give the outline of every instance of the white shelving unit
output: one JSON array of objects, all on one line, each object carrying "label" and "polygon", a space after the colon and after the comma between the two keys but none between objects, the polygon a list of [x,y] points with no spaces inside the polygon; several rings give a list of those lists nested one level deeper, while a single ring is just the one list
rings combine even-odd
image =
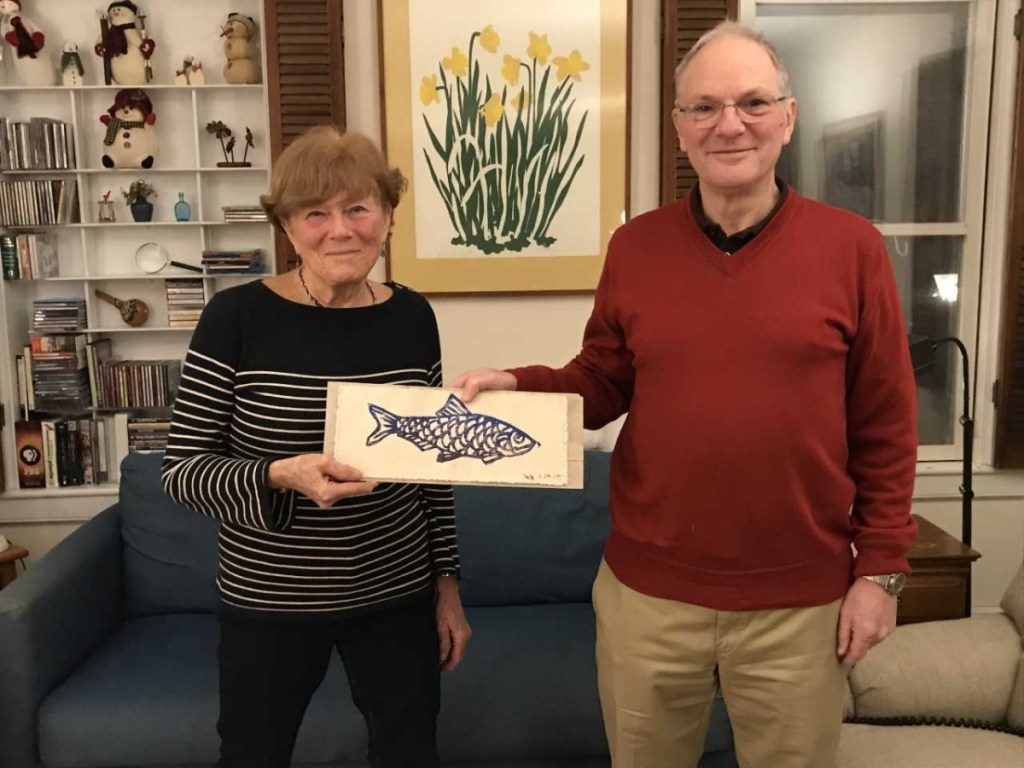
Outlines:
[{"label": "white shelving unit", "polygon": [[[61,275],[47,280],[0,281],[0,395],[6,416],[1,445],[7,490],[0,499],[116,493],[117,484],[24,490],[18,488],[14,425],[20,414],[14,360],[28,340],[32,301],[45,298],[85,298],[91,339],[111,337],[115,357],[122,359],[183,358],[192,329],[168,327],[165,278],[202,278],[207,299],[220,289],[271,274],[274,268],[274,237],[268,222],[224,222],[221,205],[258,205],[258,196],[269,187],[269,128],[265,65],[260,85],[224,84],[221,27],[230,11],[256,18],[260,39],[255,56],[262,62],[264,25],[261,0],[142,0],[138,3],[156,47],[152,60],[154,83],[144,86],[103,85],[103,61],[91,52],[100,35],[96,6],[76,0],[25,1],[23,13],[41,26],[55,67],[59,61],[62,40],[76,41],[86,71],[84,87],[26,87],[18,84],[9,45],[0,66],[0,117],[26,121],[32,117],[57,118],[73,127],[77,169],[0,172],[0,180],[74,179],[77,185],[81,223],[8,228],[6,232],[47,231],[55,234]],[[105,169],[100,162],[106,128],[99,119],[113,103],[116,92],[125,87],[141,87],[152,101],[159,147],[153,169]],[[211,276],[169,266],[157,274],[145,274],[135,264],[135,250],[147,241],[162,244],[172,260],[199,266],[203,249],[264,249],[265,274]],[[222,120],[237,136],[236,159],[241,160],[246,127],[252,130],[256,143],[247,156],[251,168],[218,168],[222,145],[204,129],[208,121]],[[135,222],[119,191],[141,177],[158,189],[152,222]],[[116,309],[94,295],[97,289],[121,298],[140,298],[149,305],[150,315],[146,325],[133,329],[122,322]],[[201,60],[208,84],[177,86],[172,81],[186,54]],[[97,222],[98,202],[109,189],[116,213],[115,223]],[[181,192],[191,207],[191,221],[176,222],[173,210]]]}]

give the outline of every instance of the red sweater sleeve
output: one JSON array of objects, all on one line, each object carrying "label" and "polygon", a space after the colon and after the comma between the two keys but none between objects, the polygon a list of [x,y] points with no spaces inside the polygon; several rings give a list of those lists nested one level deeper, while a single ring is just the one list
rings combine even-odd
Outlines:
[{"label": "red sweater sleeve", "polygon": [[854,544],[857,551],[855,576],[910,572],[907,556],[917,526],[910,514],[917,459],[917,414],[916,389],[895,279],[881,236],[876,236],[873,242],[865,244],[864,262],[859,275],[861,301],[857,331],[849,349],[847,383],[848,470],[856,485],[856,495],[853,508]]},{"label": "red sweater sleeve", "polygon": [[600,429],[627,411],[632,397],[634,377],[633,357],[626,344],[625,336],[617,308],[621,299],[614,274],[619,239],[613,235],[595,297],[594,307],[585,329],[581,352],[567,365],[559,369],[542,366],[531,366],[508,369],[517,378],[517,389],[527,391],[576,393],[584,398],[584,426],[588,429]]}]

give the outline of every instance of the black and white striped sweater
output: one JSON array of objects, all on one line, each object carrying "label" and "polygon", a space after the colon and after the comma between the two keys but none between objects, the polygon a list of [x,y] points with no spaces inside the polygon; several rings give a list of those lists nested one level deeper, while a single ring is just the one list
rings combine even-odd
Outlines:
[{"label": "black and white striped sweater", "polygon": [[331,509],[321,509],[296,491],[277,492],[267,486],[268,467],[274,459],[322,451],[327,382],[333,380],[432,386],[441,386],[440,346],[435,318],[428,303],[418,293],[394,283],[391,299],[366,308],[335,309],[306,306],[284,299],[258,281],[217,293],[203,312],[186,357],[163,468],[164,489],[173,499],[220,521],[218,585],[225,607],[270,615],[315,618],[366,610],[428,590],[438,570],[459,570],[451,486],[380,484],[372,494],[336,503]]}]

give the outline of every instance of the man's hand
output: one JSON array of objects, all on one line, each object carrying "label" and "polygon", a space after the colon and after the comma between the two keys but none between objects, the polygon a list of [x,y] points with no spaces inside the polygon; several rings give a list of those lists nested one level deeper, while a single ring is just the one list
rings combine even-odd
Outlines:
[{"label": "man's hand", "polygon": [[841,607],[838,629],[837,653],[846,665],[851,666],[861,660],[869,650],[890,635],[896,626],[897,598],[888,594],[883,587],[859,576],[848,590]]},{"label": "man's hand", "polygon": [[339,499],[363,495],[371,492],[376,486],[376,482],[361,482],[362,476],[358,470],[343,464],[324,454],[306,454],[275,461],[269,467],[269,486],[275,489],[292,489],[298,491],[324,509],[329,508]]},{"label": "man's hand", "polygon": [[467,403],[473,400],[480,391],[499,390],[514,391],[517,387],[516,377],[506,371],[490,368],[479,368],[462,373],[449,384],[450,388],[461,390],[461,399]]},{"label": "man's hand", "polygon": [[464,614],[458,590],[458,582],[454,576],[439,576],[437,582],[436,619],[440,650],[439,662],[443,671],[450,671],[456,668],[463,658],[472,632]]}]

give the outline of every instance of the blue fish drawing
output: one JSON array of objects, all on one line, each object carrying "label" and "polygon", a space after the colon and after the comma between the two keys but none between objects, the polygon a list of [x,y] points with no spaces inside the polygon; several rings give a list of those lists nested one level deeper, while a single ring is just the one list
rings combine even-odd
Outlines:
[{"label": "blue fish drawing", "polygon": [[447,462],[461,457],[478,459],[487,465],[502,459],[524,455],[540,443],[515,426],[497,418],[473,412],[453,393],[443,407],[432,416],[400,416],[372,403],[367,406],[376,423],[376,428],[367,439],[366,446],[373,446],[393,434],[411,443],[423,451],[438,450],[437,462]]}]

